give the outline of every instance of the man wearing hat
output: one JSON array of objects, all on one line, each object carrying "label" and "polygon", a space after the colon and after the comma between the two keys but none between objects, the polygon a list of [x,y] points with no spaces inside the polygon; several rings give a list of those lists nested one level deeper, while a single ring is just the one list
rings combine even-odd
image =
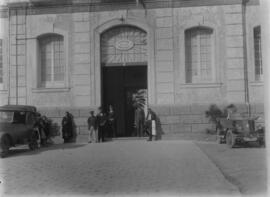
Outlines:
[{"label": "man wearing hat", "polygon": [[88,143],[95,142],[97,141],[97,134],[96,130],[97,132],[96,116],[94,115],[94,111],[90,111],[90,116],[87,121],[88,125],[89,134]]}]

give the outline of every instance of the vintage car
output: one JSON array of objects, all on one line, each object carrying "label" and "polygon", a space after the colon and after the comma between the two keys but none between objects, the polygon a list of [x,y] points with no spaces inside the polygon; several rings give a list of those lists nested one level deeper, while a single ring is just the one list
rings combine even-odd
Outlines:
[{"label": "vintage car", "polygon": [[38,148],[38,144],[39,134],[38,130],[35,128],[36,116],[36,107],[32,106],[18,105],[6,105],[1,107],[0,108],[0,141],[1,157],[5,157],[7,155],[10,148],[18,144],[27,144],[31,150]]},{"label": "vintage car", "polygon": [[229,119],[225,118],[220,118],[218,119],[217,128],[217,139],[219,143],[225,143],[230,147],[232,148],[238,145],[242,145],[247,144],[250,142],[255,142],[259,144],[261,146],[265,146],[265,132],[263,127],[262,127],[255,129],[255,120],[258,118],[237,117],[239,118],[233,118]]}]

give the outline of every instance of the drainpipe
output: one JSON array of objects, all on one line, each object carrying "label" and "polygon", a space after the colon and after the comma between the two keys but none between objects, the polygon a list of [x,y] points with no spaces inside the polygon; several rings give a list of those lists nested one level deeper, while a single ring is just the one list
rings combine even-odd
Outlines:
[{"label": "drainpipe", "polygon": [[244,79],[245,97],[245,104],[247,105],[248,115],[250,118],[251,114],[251,110],[249,94],[249,87],[248,72],[247,55],[247,44],[246,27],[246,5],[249,0],[243,0],[242,3],[242,16],[243,26],[242,24],[243,30],[243,51],[244,69]]},{"label": "drainpipe", "polygon": [[16,24],[15,35],[16,33],[15,37],[16,41],[15,39],[15,48],[16,50],[15,55],[16,53],[15,57],[16,75],[16,105],[18,105],[18,40],[17,42],[18,38],[18,11],[16,7]]},{"label": "drainpipe", "polygon": [[10,86],[11,88],[10,83],[10,72],[11,66],[10,61],[11,63],[10,58],[10,54],[11,56],[10,51],[11,46],[10,39],[10,29],[11,27],[10,14],[11,16],[10,12],[10,8],[8,5],[8,106],[10,103]]}]

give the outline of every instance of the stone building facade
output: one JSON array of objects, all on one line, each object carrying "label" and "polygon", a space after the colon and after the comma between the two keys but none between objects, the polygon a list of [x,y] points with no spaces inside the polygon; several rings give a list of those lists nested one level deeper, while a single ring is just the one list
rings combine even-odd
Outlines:
[{"label": "stone building facade", "polygon": [[[147,89],[148,103],[159,116],[164,134],[191,133],[200,133],[210,126],[209,121],[205,117],[205,112],[211,103],[222,107],[232,103],[236,105],[239,111],[245,112],[249,111],[254,115],[263,115],[263,73],[261,56],[260,15],[260,5],[258,0],[160,0],[156,1],[152,0],[137,1],[133,0],[66,0],[54,1],[46,0],[24,1],[12,0],[1,6],[1,33],[1,63],[0,104],[27,104],[37,106],[40,111],[60,122],[65,110],[71,111],[75,117],[79,133],[86,133],[86,120],[90,109],[95,109],[102,104],[112,102],[121,97],[110,96],[118,94],[127,99],[128,91],[132,91],[137,88]],[[117,103],[110,103],[118,108],[122,108],[122,121],[126,122],[125,118],[127,111],[126,100],[122,100]],[[123,131],[119,136],[130,135]],[[119,80],[120,75],[125,77]]]}]

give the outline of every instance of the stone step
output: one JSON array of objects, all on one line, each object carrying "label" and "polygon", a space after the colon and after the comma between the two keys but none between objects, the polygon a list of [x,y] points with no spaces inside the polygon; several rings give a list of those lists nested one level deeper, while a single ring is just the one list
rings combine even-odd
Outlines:
[{"label": "stone step", "polygon": [[133,141],[138,140],[146,140],[149,138],[147,137],[115,137],[117,138],[112,138],[112,141],[132,141],[135,140]]}]

